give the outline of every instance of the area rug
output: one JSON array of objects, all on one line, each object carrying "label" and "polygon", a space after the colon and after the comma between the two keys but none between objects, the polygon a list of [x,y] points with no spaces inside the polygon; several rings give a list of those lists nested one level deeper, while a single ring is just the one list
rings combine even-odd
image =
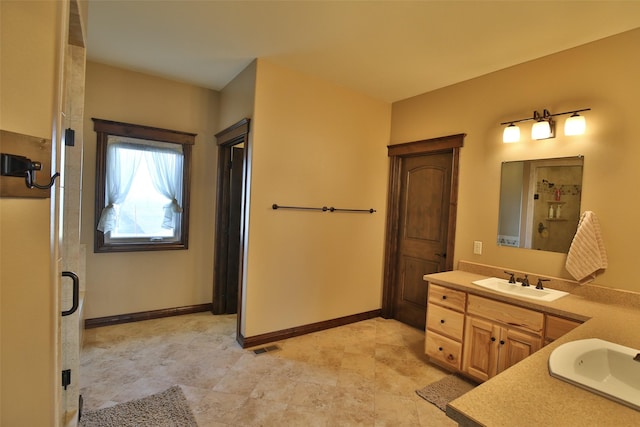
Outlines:
[{"label": "area rug", "polygon": [[446,407],[447,403],[461,396],[474,388],[477,385],[455,375],[448,375],[442,379],[426,386],[426,387],[416,391],[419,396],[433,404],[443,411],[446,411]]},{"label": "area rug", "polygon": [[90,411],[83,411],[78,427],[198,427],[180,386],[174,386],[164,391],[141,399],[122,403],[111,407]]}]

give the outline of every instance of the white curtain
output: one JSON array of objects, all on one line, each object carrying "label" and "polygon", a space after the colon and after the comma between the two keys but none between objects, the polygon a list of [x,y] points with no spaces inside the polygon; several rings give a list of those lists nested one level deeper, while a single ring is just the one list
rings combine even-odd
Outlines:
[{"label": "white curtain", "polygon": [[114,205],[121,203],[125,200],[129,192],[138,166],[141,159],[141,153],[135,150],[125,150],[121,144],[115,143],[109,143],[107,147],[106,170],[106,201],[106,205],[101,214],[97,229],[103,233],[107,233],[114,230],[116,226],[117,217]]},{"label": "white curtain", "polygon": [[182,190],[183,154],[172,150],[157,150],[153,149],[145,153],[148,159],[147,164],[153,186],[158,192],[172,201],[164,207],[164,216],[161,228],[170,229],[174,228],[174,213],[182,213],[183,210],[180,204],[182,197]]}]

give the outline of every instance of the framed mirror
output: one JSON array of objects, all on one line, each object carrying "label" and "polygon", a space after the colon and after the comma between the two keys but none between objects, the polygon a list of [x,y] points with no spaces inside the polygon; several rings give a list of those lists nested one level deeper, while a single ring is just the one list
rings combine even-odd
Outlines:
[{"label": "framed mirror", "polygon": [[554,252],[568,253],[574,235],[576,231],[581,212],[580,208],[582,188],[583,156],[574,157],[503,162],[501,174],[499,217],[497,242],[498,246],[507,246]]}]

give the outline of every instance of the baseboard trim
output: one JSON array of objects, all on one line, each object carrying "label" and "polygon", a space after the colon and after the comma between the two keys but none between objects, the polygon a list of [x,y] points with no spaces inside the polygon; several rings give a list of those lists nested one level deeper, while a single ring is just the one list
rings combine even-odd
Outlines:
[{"label": "baseboard trim", "polygon": [[212,310],[212,303],[205,303],[207,304],[202,304],[178,307],[155,310],[118,315],[95,318],[85,319],[84,328],[88,329],[106,326],[140,321],[189,314],[208,311]]},{"label": "baseboard trim", "polygon": [[237,337],[237,341],[243,348],[247,348],[285,339],[307,334],[365,320],[378,317],[382,314],[380,309],[370,311],[338,318],[301,326],[248,337],[244,337],[238,330]]}]

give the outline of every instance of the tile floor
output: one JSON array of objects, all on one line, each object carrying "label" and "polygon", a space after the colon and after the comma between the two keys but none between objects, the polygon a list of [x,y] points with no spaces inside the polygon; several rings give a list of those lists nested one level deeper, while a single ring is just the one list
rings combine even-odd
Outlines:
[{"label": "tile floor", "polygon": [[249,349],[242,349],[235,341],[236,315],[214,316],[208,313],[193,314],[85,330],[81,360],[81,390],[85,410],[103,407],[153,394],[177,384],[181,386],[200,427],[231,426],[450,426],[457,425],[436,407],[417,396],[415,390],[444,377],[446,372],[426,362],[423,353],[423,332],[393,320],[378,318],[276,342],[280,349],[257,355]]}]

